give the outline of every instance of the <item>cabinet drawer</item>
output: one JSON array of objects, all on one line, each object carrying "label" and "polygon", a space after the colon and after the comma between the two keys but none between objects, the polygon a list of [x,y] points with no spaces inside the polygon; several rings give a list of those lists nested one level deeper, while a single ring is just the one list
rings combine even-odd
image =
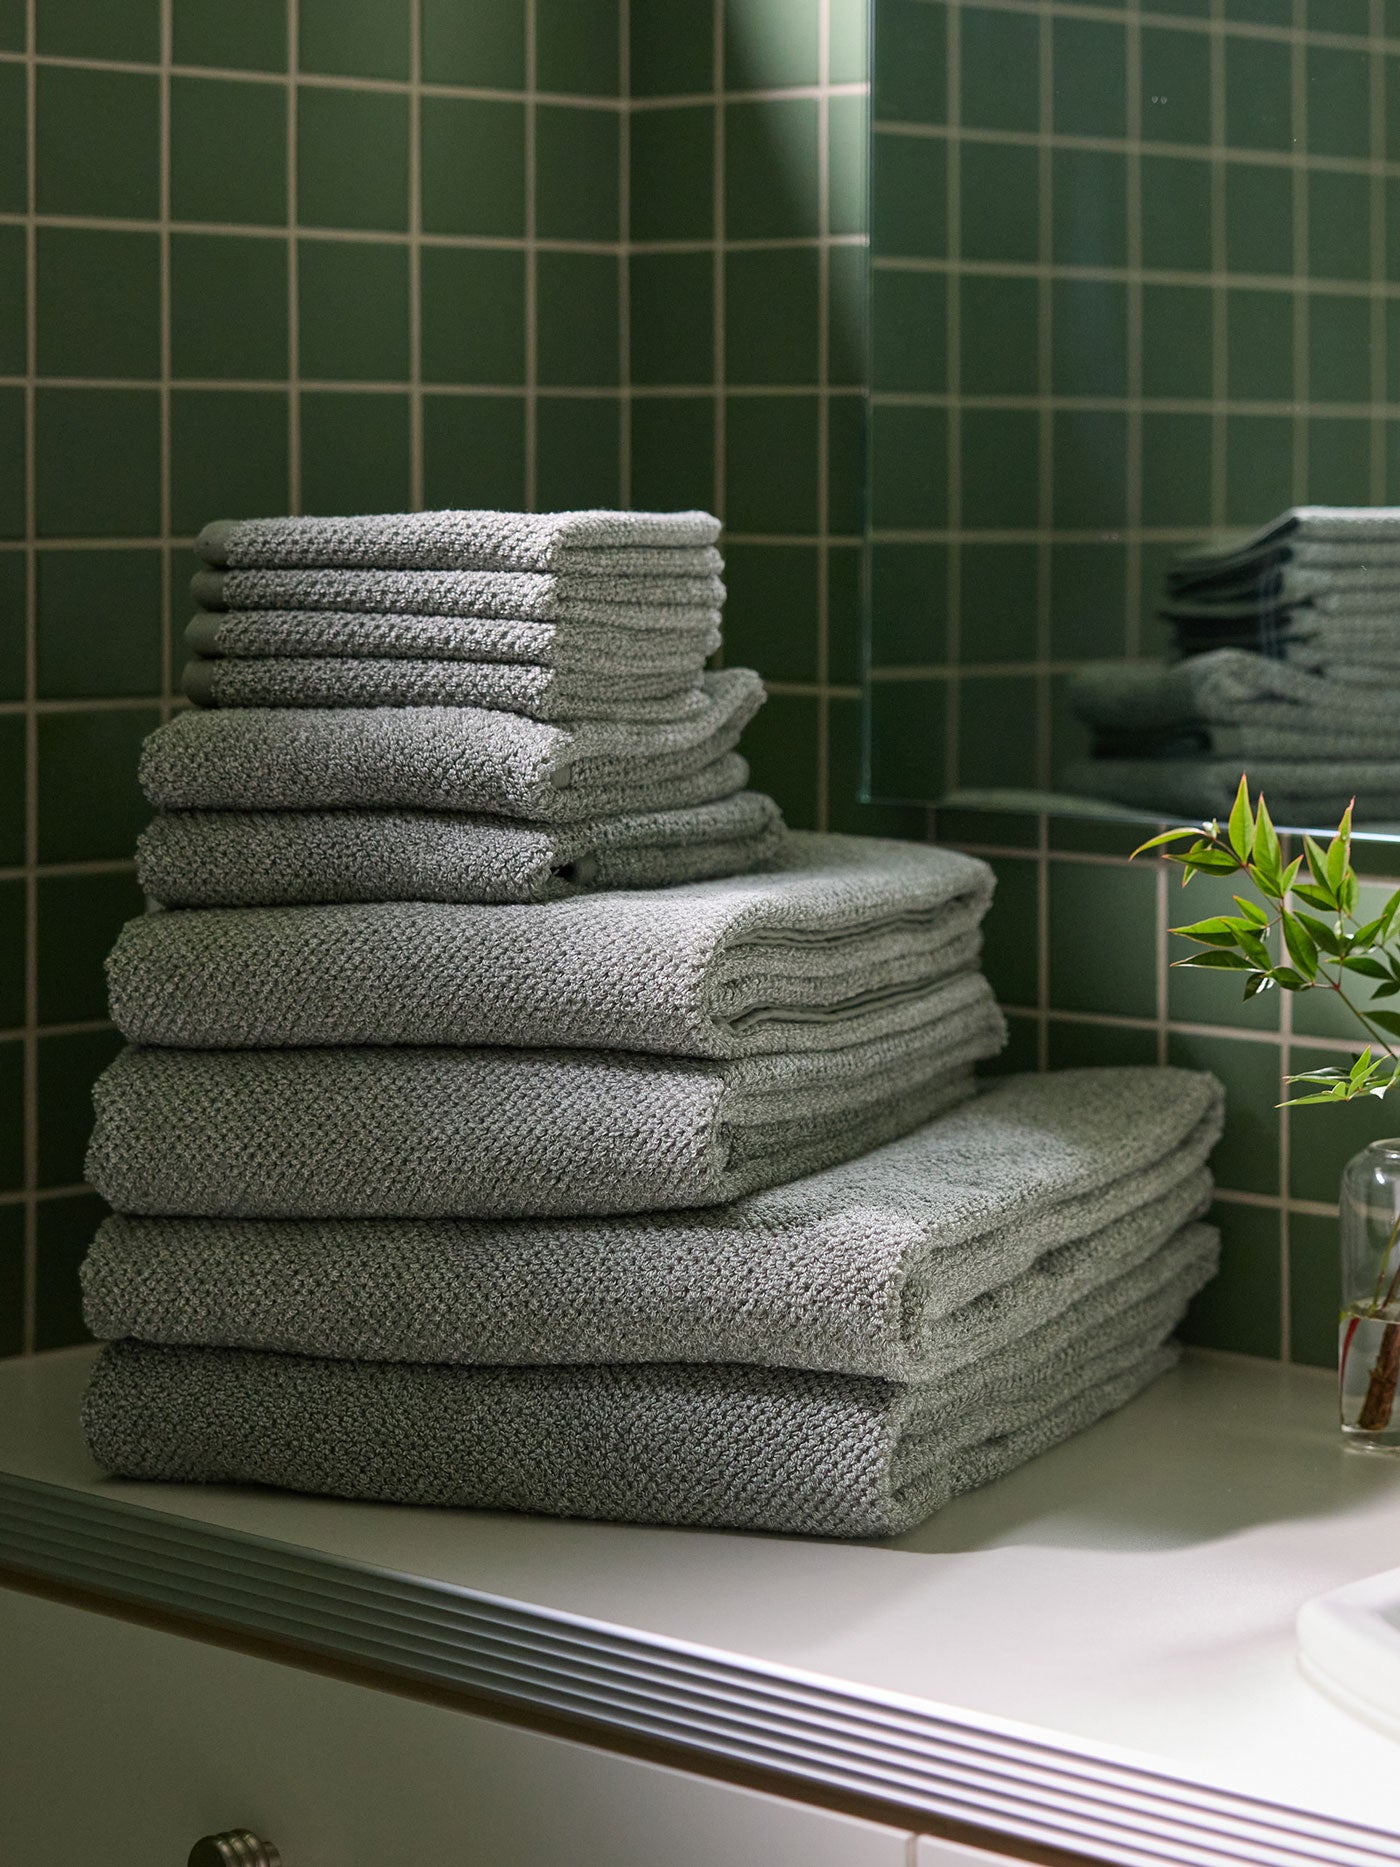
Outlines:
[{"label": "cabinet drawer", "polygon": [[899,1831],[374,1689],[0,1587],[0,1860],[30,1867],[184,1867],[190,1846],[201,1835],[245,1827],[277,1846],[284,1867],[724,1867],[906,1867],[910,1842]]}]

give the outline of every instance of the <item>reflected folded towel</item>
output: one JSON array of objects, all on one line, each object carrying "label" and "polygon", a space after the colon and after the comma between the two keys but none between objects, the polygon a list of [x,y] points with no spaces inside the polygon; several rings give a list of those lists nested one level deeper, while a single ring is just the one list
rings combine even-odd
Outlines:
[{"label": "reflected folded towel", "polygon": [[307,569],[211,569],[194,573],[190,586],[195,603],[208,610],[264,610],[380,612],[509,620],[574,622],[645,631],[715,626],[725,589],[718,576],[524,573],[497,571]]},{"label": "reflected folded towel", "polygon": [[721,1362],[802,1368],[904,1381],[947,1375],[1074,1307],[1105,1278],[1138,1265],[1206,1208],[1212,1183],[1205,1162],[1221,1131],[1224,1098],[1212,1077],[1174,1069],[1098,1069],[1005,1079],[951,1113],[865,1157],[700,1214],[552,1221],[311,1221],[108,1218],[82,1267],[86,1319],[93,1334],[169,1344],[246,1347],[349,1359],[479,1364]]},{"label": "reflected folded towel", "polygon": [[937,1010],[930,988],[975,963],[995,878],[984,862],[930,846],[833,835],[792,834],[766,874],[516,907],[408,903],[148,914],[128,923],[107,962],[112,1015],[124,1035],[136,1042],[208,1049],[370,1044],[564,1046],[721,1058],[771,1051],[822,1050],[918,1028]]},{"label": "reflected folded towel", "polygon": [[149,1481],[260,1483],[308,1492],[425,1505],[505,1509],[628,1521],[739,1527],[835,1536],[881,1536],[909,1529],[956,1494],[995,1478],[1122,1405],[1175,1361],[1167,1339],[1219,1260],[1217,1235],[1195,1225],[1077,1307],[946,1379],[908,1386],[857,1377],[774,1369],[670,1364],[475,1369],[307,1358],[222,1348],[173,1348],[123,1342],[103,1350],[84,1402],[84,1429],[93,1458],[108,1471]]},{"label": "reflected folded towel", "polygon": [[1249,583],[1272,572],[1342,572],[1363,576],[1377,574],[1400,580],[1400,508],[1295,507],[1252,533],[1228,533],[1177,559],[1167,572],[1167,588],[1178,593],[1205,587]]},{"label": "reflected folded towel", "polygon": [[719,520],[702,511],[650,512],[587,510],[534,514],[481,510],[444,510],[424,512],[324,517],[278,517],[208,523],[197,536],[195,549],[206,562],[221,566],[350,567],[495,570],[533,572],[594,568],[631,574],[696,566],[707,575],[719,571]]},{"label": "reflected folded towel", "polygon": [[968,973],[941,985],[919,1029],[829,1051],[754,1056],[719,1063],[615,1051],[424,1048],[355,1048],[222,1051],[128,1048],[99,1077],[87,1178],[114,1208],[130,1213],[246,1217],[464,1217],[584,1215],[713,1204],[844,1160],[916,1127],[970,1093],[970,1067],[1003,1048],[1005,1027],[985,979]]},{"label": "reflected folded towel", "polygon": [[170,907],[253,906],[367,901],[520,902],[562,899],[587,889],[651,888],[755,870],[774,859],[782,834],[781,816],[771,798],[741,789],[749,771],[743,758],[731,752],[721,760],[713,782],[734,794],[689,808],[624,815],[566,825],[531,823],[452,812],[408,811],[177,811],[160,813],[137,840],[137,874],[144,893]]},{"label": "reflected folded towel", "polygon": [[239,709],[184,712],[153,732],[143,747],[139,776],[147,798],[158,807],[184,809],[317,809],[373,806],[455,809],[552,821],[574,821],[628,810],[670,808],[709,801],[740,787],[722,761],[764,699],[762,684],[750,670],[730,669],[703,677],[707,708],[695,718],[668,724],[581,723],[568,728],[475,708]]},{"label": "reflected folded towel", "polygon": [[[1330,833],[1349,804],[1355,800],[1357,821],[1372,827],[1400,821],[1400,761],[1351,762],[1338,756],[1330,761],[1251,760],[1247,769],[1251,791],[1265,793],[1274,820],[1291,826]],[[1069,766],[1060,787],[1152,813],[1202,820],[1226,820],[1245,769],[1243,761],[1186,756],[1170,758],[1087,758]]]}]

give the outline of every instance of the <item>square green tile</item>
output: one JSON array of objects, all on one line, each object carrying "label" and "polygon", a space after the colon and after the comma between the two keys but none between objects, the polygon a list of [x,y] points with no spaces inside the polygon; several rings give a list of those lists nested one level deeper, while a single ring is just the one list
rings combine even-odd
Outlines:
[{"label": "square green tile", "polygon": [[135,707],[105,711],[41,713],[38,724],[38,859],[45,863],[131,857],[138,832],[151,814],[136,780],[141,741],[160,723],[155,709]]},{"label": "square green tile", "polygon": [[1147,412],[1142,418],[1142,519],[1148,528],[1209,528],[1211,516],[1211,419],[1208,414]]},{"label": "square green tile", "polygon": [[714,90],[715,68],[714,0],[675,9],[664,0],[638,0],[629,7],[629,61],[630,89],[633,99],[704,94]]},{"label": "square green tile", "polygon": [[[960,388],[964,395],[1035,395],[1039,386],[1040,283],[1025,276],[971,273],[960,278]],[[883,316],[877,293],[875,325],[877,344],[882,335]],[[938,290],[943,288],[942,275],[933,275]]]},{"label": "square green tile", "polygon": [[170,239],[171,366],[174,377],[235,380],[284,380],[288,369],[288,247],[284,238],[175,232]]},{"label": "square green tile", "polygon": [[818,529],[817,490],[818,405],[815,397],[800,395],[772,396],[727,397],[725,412],[725,431],[727,504],[724,516],[729,531],[781,535],[810,535]]},{"label": "square green tile", "polygon": [[[170,81],[170,197],[172,218],[178,221],[265,225],[285,224],[287,217],[287,92],[281,84],[179,76]],[[317,218],[305,199],[298,206],[303,221]],[[302,97],[339,95],[307,92]]]},{"label": "square green tile", "polygon": [[868,690],[869,756],[869,795],[873,801],[907,803],[938,799],[947,789],[947,681],[936,678],[874,682]]},{"label": "square green tile", "polygon": [[92,1340],[83,1319],[79,1270],[98,1226],[109,1210],[95,1194],[85,1194],[42,1201],[38,1204],[35,1303],[35,1348],[42,1352]]},{"label": "square green tile", "polygon": [[[25,1254],[25,1210],[17,1202],[0,1207],[0,1358],[22,1353],[24,1342]],[[11,1131],[17,1134],[20,1129],[19,1106],[16,1102],[8,1104],[3,1128],[0,1132],[0,1158],[8,1151]],[[0,1082],[4,1082],[4,1064],[0,1062]],[[0,1051],[9,1050],[14,1046],[4,1045]]]},{"label": "square green tile", "polygon": [[926,840],[928,832],[928,811],[922,806],[891,805],[866,801],[863,700],[832,695],[827,701],[828,752],[827,767],[827,827],[837,833],[881,836],[916,841]]},{"label": "square green tile", "polygon": [[1181,1340],[1193,1345],[1276,1359],[1281,1351],[1282,1260],[1279,1216],[1275,1209],[1218,1202],[1208,1217],[1220,1228],[1222,1240],[1221,1266],[1216,1276],[1193,1301],[1180,1331]]},{"label": "square green tile", "polygon": [[[630,427],[631,457],[629,502],[637,508],[654,510],[713,509],[716,505],[715,470],[715,405],[709,396],[671,397],[636,397],[632,403]],[[726,541],[726,557],[733,547]]]},{"label": "square green tile", "polygon": [[1183,272],[1209,272],[1212,268],[1211,239],[1211,193],[1210,166],[1204,161],[1173,156],[1145,155],[1140,159],[1141,232],[1143,263],[1147,268]]},{"label": "square green tile", "polygon": [[726,255],[724,282],[726,380],[733,385],[815,385],[818,375],[820,262],[815,247],[737,250]]},{"label": "square green tile", "polygon": [[[820,75],[821,0],[721,0],[724,22],[723,48],[726,91],[767,90],[816,85]],[[571,0],[555,0],[559,4],[571,4]]]},{"label": "square green tile", "polygon": [[1035,859],[1008,855],[991,860],[996,879],[995,896],[983,926],[982,968],[1001,1004],[1034,1007],[1038,1001],[1038,922],[1039,866]]},{"label": "square green tile", "polygon": [[768,681],[813,682],[818,678],[818,548],[814,545],[738,544],[726,549],[725,577],[728,594],[724,614],[725,654],[728,663],[754,666]]},{"label": "square green tile", "polygon": [[633,241],[708,239],[714,234],[715,112],[709,104],[633,112],[630,122],[630,230]]},{"label": "square green tile", "polygon": [[1036,683],[1033,677],[1006,675],[963,676],[957,683],[959,730],[958,781],[961,787],[978,789],[1002,786],[1033,788],[1037,780],[1037,746],[1035,730],[1015,730],[1015,722],[1034,722],[1036,715]]},{"label": "square green tile", "polygon": [[1359,506],[1369,503],[1371,495],[1370,427],[1369,420],[1313,416],[1308,423],[1307,483],[1309,500],[1331,505]]},{"label": "square green tile", "polygon": [[1307,145],[1311,154],[1366,159],[1370,154],[1370,83],[1369,58],[1363,51],[1311,44],[1305,53]]},{"label": "square green tile", "polygon": [[1052,660],[1070,660],[1117,656],[1124,652],[1126,640],[1126,550],[1121,544],[1056,542],[1051,551],[1050,643]]},{"label": "square green tile", "polygon": [[1371,398],[1371,305],[1367,298],[1314,294],[1309,298],[1308,331],[1309,355],[1309,392],[1312,402],[1369,402]]},{"label": "square green tile", "polygon": [[1059,265],[1117,267],[1127,264],[1126,159],[1118,153],[1057,147],[1053,165],[1053,257]]},{"label": "square green tile", "polygon": [[1210,1161],[1217,1185],[1231,1190],[1270,1195],[1279,1191],[1279,1140],[1282,1121],[1276,1105],[1282,1100],[1279,1051],[1275,1043],[1173,1031],[1169,1037],[1168,1060],[1174,1066],[1212,1072],[1224,1084],[1226,1095],[1225,1129]]},{"label": "square green tile", "polygon": [[619,93],[621,64],[620,47],[621,8],[579,6],[576,0],[534,0],[536,37],[536,85],[539,91],[614,98]]},{"label": "square green tile", "polygon": [[298,242],[298,338],[300,375],[311,380],[407,381],[409,373],[409,265],[406,245],[304,238]]},{"label": "square green tile", "polygon": [[1400,58],[1392,54],[1383,58],[1384,128],[1385,156],[1388,161],[1400,160]]},{"label": "square green tile", "polygon": [[1113,281],[1057,279],[1052,287],[1052,390],[1055,395],[1082,397],[1121,397],[1127,393],[1127,287]]},{"label": "square green tile", "polygon": [[27,24],[27,9],[26,0],[0,0],[0,49],[23,53],[26,48]]},{"label": "square green tile", "polygon": [[536,230],[539,238],[613,242],[619,240],[619,187],[620,135],[618,112],[614,109],[540,104],[535,116]]},{"label": "square green tile", "polygon": [[1308,269],[1313,278],[1369,280],[1371,267],[1370,182],[1367,176],[1315,169],[1308,174]]},{"label": "square green tile", "polygon": [[1226,252],[1228,269],[1234,273],[1277,275],[1292,272],[1294,195],[1291,169],[1234,161],[1226,164]]},{"label": "square green tile", "polygon": [[20,866],[25,860],[26,746],[26,722],[21,714],[0,715],[0,866]]},{"label": "square green tile", "polygon": [[1150,1067],[1156,1064],[1156,1037],[1154,1032],[1132,1026],[1088,1024],[1056,1019],[1049,1023],[1047,1061],[1051,1070],[1092,1067]]},{"label": "square green tile", "polygon": [[25,509],[26,487],[25,451],[25,400],[23,388],[0,388],[0,538],[19,538],[24,536],[26,526]]},{"label": "square green tile", "polygon": [[827,119],[828,231],[834,236],[867,235],[869,224],[869,114],[867,100],[863,94],[835,94],[828,99]]},{"label": "square green tile", "polygon": [[422,223],[426,233],[522,238],[526,223],[524,106],[515,102],[425,96],[421,104],[422,181]]},{"label": "square green tile", "polygon": [[245,0],[236,8],[228,6],[224,0],[182,0],[173,10],[173,58],[177,65],[273,72],[286,70],[288,49],[286,0]]},{"label": "square green tile", "polygon": [[433,383],[515,385],[525,382],[525,263],[523,251],[504,248],[423,247],[420,257],[421,335],[421,366],[424,379]]},{"label": "square green tile", "polygon": [[413,0],[298,0],[298,59],[300,71],[319,75],[403,81],[409,79]]},{"label": "square green tile", "polygon": [[1289,1217],[1289,1352],[1291,1360],[1305,1365],[1331,1369],[1338,1367],[1341,1299],[1340,1257],[1337,1220],[1312,1214],[1292,1213]]},{"label": "square green tile", "polygon": [[27,372],[27,246],[25,229],[20,226],[0,226],[0,374],[20,376]]},{"label": "square green tile", "polygon": [[171,454],[171,522],[176,535],[192,535],[212,518],[241,518],[284,512],[290,509],[288,416],[287,399],[280,391],[173,389],[170,404]]},{"label": "square green tile", "polygon": [[1388,503],[1396,503],[1400,498],[1400,423],[1387,422],[1385,437],[1385,495]]},{"label": "square green tile", "polygon": [[876,540],[870,544],[870,664],[876,667],[935,665],[945,661],[947,649],[948,553],[945,543],[908,543]]},{"label": "square green tile", "polygon": [[819,231],[818,105],[814,98],[766,98],[730,104],[724,112],[724,192],[726,237],[735,240],[814,237]]},{"label": "square green tile", "polygon": [[[870,416],[871,524],[876,531],[941,529],[948,525],[948,421],[945,409],[875,404]],[[758,461],[751,470],[756,486],[761,482]]]},{"label": "square green tile", "polygon": [[620,379],[619,327],[622,274],[619,260],[612,255],[545,250],[537,255],[537,367],[539,383],[552,387],[616,386]]},{"label": "square green tile", "polygon": [[929,4],[929,0],[882,0],[874,46],[873,114],[876,119],[938,125],[948,120],[947,13],[943,6]]},{"label": "square green tile", "polygon": [[1147,867],[1119,867],[1052,859],[1049,889],[1050,1004],[1054,1009],[1148,1018],[1155,1016],[1156,988],[1155,878]]},{"label": "square green tile", "polygon": [[[0,212],[23,214],[28,210],[28,105],[25,67],[19,63],[0,63]],[[65,163],[74,172],[65,179],[72,184],[69,192],[78,192],[82,184],[81,167],[86,158],[78,153],[69,158],[66,127],[55,124],[49,143],[54,153],[63,152]],[[55,99],[55,111],[61,107],[62,99]]]},{"label": "square green tile", "polygon": [[[962,256],[970,260],[1033,263],[1039,255],[1038,177],[1040,157],[1038,149],[1025,145],[965,142],[960,149],[960,208]],[[889,212],[896,226],[900,225],[897,195],[906,178],[883,166],[886,150],[883,140],[876,139],[873,197],[877,229],[887,187],[896,195]],[[946,212],[940,204],[937,210],[938,243],[926,250],[940,254],[946,246]],[[944,202],[939,186],[942,170],[924,182],[932,201]],[[926,147],[943,154],[939,144],[931,143]]]},{"label": "square green tile", "polygon": [[540,396],[537,417],[536,508],[544,511],[616,506],[621,503],[621,409],[616,398],[583,399]]},{"label": "square green tile", "polygon": [[705,385],[713,380],[715,365],[714,332],[714,259],[710,253],[632,253],[628,265],[630,375],[633,384],[660,386]]},{"label": "square green tile", "polygon": [[16,1029],[25,1023],[26,980],[26,882],[21,879],[0,880],[0,1028]]},{"label": "square green tile", "polygon": [[1205,34],[1194,31],[1144,27],[1141,36],[1141,102],[1143,139],[1149,142],[1204,145],[1211,143],[1210,108],[1210,40]]},{"label": "square green tile", "polygon": [[947,252],[948,204],[947,150],[943,141],[879,132],[873,141],[871,207],[871,239],[873,252],[877,257],[938,258]]},{"label": "square green tile", "polygon": [[1147,284],[1142,289],[1142,355],[1143,393],[1147,398],[1209,399],[1213,390],[1213,294],[1206,287]]},{"label": "square green tile", "polygon": [[1231,289],[1227,295],[1227,380],[1231,400],[1292,401],[1294,394],[1295,372],[1295,339],[1294,302],[1291,294],[1269,290]]},{"label": "square green tile", "polygon": [[160,252],[158,235],[43,226],[37,231],[36,304],[39,373],[46,376],[155,378],[160,375]]},{"label": "square green tile", "polygon": [[153,536],[160,530],[160,400],[157,390],[40,387],[36,393],[36,492],[38,532],[41,537],[84,536]]},{"label": "square green tile", "polygon": [[[300,510],[310,513],[369,513],[408,509],[410,501],[410,433],[408,396],[404,393],[303,392],[300,399],[302,458]],[[283,510],[275,505],[262,510]]]},{"label": "square green tile", "polygon": [[[926,272],[879,270],[873,277],[873,304],[872,387],[879,392],[943,392],[947,386],[948,350],[947,318],[948,282],[944,275]],[[963,280],[965,298],[969,280]]]},{"label": "square green tile", "polygon": [[37,694],[42,699],[153,696],[162,688],[162,576],[159,550],[150,548],[138,550],[47,550],[37,554]]},{"label": "square green tile", "polygon": [[833,386],[865,387],[868,332],[867,290],[871,268],[867,247],[835,246],[828,248],[828,382]]},{"label": "square green tile", "polygon": [[1294,502],[1292,468],[1292,422],[1285,416],[1231,415],[1226,424],[1226,523],[1251,529],[1266,522]]},{"label": "square green tile", "polygon": [[37,73],[36,135],[37,205],[41,214],[154,219],[160,211],[159,79],[146,74],[60,66],[39,66]]},{"label": "square green tile", "polygon": [[744,734],[743,751],[751,766],[751,786],[776,798],[791,828],[814,829],[818,824],[819,742],[819,703],[813,696],[773,694]]},{"label": "square green tile", "polygon": [[1007,1022],[1007,1036],[1005,1046],[997,1056],[976,1065],[975,1074],[979,1080],[1020,1073],[1035,1072],[1038,1067],[1038,1022],[1029,1016],[1013,1015]]},{"label": "square green tile", "polygon": [[7,620],[0,632],[0,700],[24,699],[26,680],[26,647],[23,621],[27,597],[27,574],[24,554],[17,550],[0,551],[0,616]]},{"label": "square green tile", "polygon": [[1226,140],[1231,147],[1285,152],[1292,148],[1291,59],[1289,46],[1276,41],[1226,36],[1225,42]]},{"label": "square green tile", "polygon": [[1125,472],[1127,437],[1126,417],[1117,411],[1061,410],[1055,412],[1053,432],[1053,524],[1061,530],[1111,530],[1125,523]]},{"label": "square green tile", "polygon": [[1053,127],[1056,134],[1116,138],[1126,136],[1126,33],[1122,23],[1060,16],[1053,22]]},{"label": "square green tile", "polygon": [[143,913],[144,899],[133,872],[47,876],[38,880],[38,1023],[61,1024],[103,1019],[107,1016],[107,983],[103,964],[125,922]]},{"label": "square green tile", "polygon": [[1040,415],[1036,410],[964,407],[961,418],[962,523],[971,530],[1034,529],[1039,517],[1039,473]]},{"label": "square green tile", "polygon": [[[1309,29],[1315,31],[1362,36],[1370,36],[1370,0],[1308,0],[1307,15]],[[1383,22],[1381,31],[1387,30]]]},{"label": "square green tile", "polygon": [[522,395],[452,396],[426,394],[423,399],[424,504],[430,509],[451,508],[521,510],[525,505],[525,403]]},{"label": "square green tile", "polygon": [[[1074,765],[1090,756],[1092,747],[1090,730],[1078,717],[1070,701],[1069,676],[1054,673],[1049,679],[1048,716],[1043,725],[1037,718],[1035,729],[1039,737],[1048,737],[1049,788],[1053,791],[1070,789],[1066,775]],[[1091,833],[1101,833],[1102,825],[1091,824],[1073,827]],[[1061,848],[1078,847],[1057,837],[1053,846]]]},{"label": "square green tile", "polygon": [[463,6],[460,0],[421,0],[421,67],[425,82],[518,91],[526,86],[525,39],[526,9],[515,0],[474,0],[471,6]]},{"label": "square green tile", "polygon": [[833,684],[856,686],[862,678],[862,648],[865,623],[863,586],[865,543],[864,538],[854,543],[832,543],[826,547],[828,627],[827,674]]},{"label": "square green tile", "polygon": [[122,1041],[114,1030],[41,1036],[38,1042],[37,1097],[39,1186],[56,1187],[80,1184],[84,1177],[84,1161],[93,1124],[92,1090],[97,1077],[122,1047]]},{"label": "square green tile", "polygon": [[120,6],[106,6],[87,0],[37,0],[35,11],[37,54],[43,58],[68,58],[133,63],[157,63],[160,56],[160,0],[126,0]]},{"label": "square green tile", "polygon": [[[297,213],[301,226],[358,230],[406,231],[408,224],[409,102],[405,94],[320,86],[297,87]],[[477,231],[481,229],[439,225],[437,217],[444,184],[442,145],[436,134],[445,100],[433,96],[422,100],[422,198],[424,231]],[[453,178],[457,192],[488,191],[491,178],[486,165],[459,169]],[[486,104],[448,105],[448,108],[485,110]]]},{"label": "square green tile", "polygon": [[866,424],[862,397],[847,394],[830,396],[828,407],[828,428],[826,454],[827,488],[827,530],[834,536],[854,539],[862,534],[865,524],[866,498]]},{"label": "square green tile", "polygon": [[1035,132],[1040,128],[1040,23],[1034,16],[966,6],[961,16],[961,121],[967,128]]}]

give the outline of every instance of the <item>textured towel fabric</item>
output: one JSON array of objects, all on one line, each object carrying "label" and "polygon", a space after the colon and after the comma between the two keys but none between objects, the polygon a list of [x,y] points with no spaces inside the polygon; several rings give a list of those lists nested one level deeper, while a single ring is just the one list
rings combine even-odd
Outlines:
[{"label": "textured towel fabric", "polygon": [[1005,1027],[984,979],[969,973],[937,989],[943,1013],[914,1032],[825,1052],[766,1055],[719,1063],[611,1051],[418,1048],[211,1051],[129,1048],[99,1078],[87,1177],[115,1209],[136,1214],[247,1217],[486,1217],[600,1214],[713,1204],[830,1165],[911,1130],[968,1094],[970,1066],[1002,1049]]},{"label": "textured towel fabric", "polygon": [[665,513],[591,510],[536,514],[476,509],[338,517],[284,517],[214,522],[202,528],[195,549],[206,562],[221,566],[454,569],[537,572],[583,568],[646,572],[654,567],[664,572],[673,561],[699,562],[706,572],[718,571],[719,521],[710,514],[692,510]]},{"label": "textured towel fabric", "polygon": [[604,1048],[720,1059],[774,1051],[823,1050],[916,1029],[940,1012],[934,986],[975,963],[995,877],[982,861],[931,846],[831,835],[792,834],[768,873],[514,908],[404,903],[145,915],[127,924],[107,964],[112,1016],[134,1042],[209,1049],[372,1044]]},{"label": "textured towel fabric", "polygon": [[[1331,761],[1251,761],[1246,769],[1252,790],[1264,792],[1275,821],[1311,830],[1331,830],[1354,798],[1358,823],[1375,826],[1400,822],[1400,759],[1384,762],[1351,762],[1339,756]],[[1227,818],[1246,767],[1241,761],[1198,757],[1171,758],[1091,758],[1078,761],[1066,770],[1061,788],[1149,812],[1200,820]]]},{"label": "textured towel fabric", "polygon": [[456,1363],[734,1362],[913,1380],[952,1372],[1075,1305],[1105,1277],[1138,1263],[1202,1210],[1211,1185],[1204,1163],[1221,1130],[1224,1097],[1211,1077],[1175,1069],[1096,1069],[1009,1078],[917,1132],[864,1157],[706,1213],[617,1219],[504,1222],[107,1219],[83,1268],[87,1323],[97,1337],[131,1336],[162,1343],[250,1347],[353,1359]]},{"label": "textured towel fabric", "polygon": [[182,712],[146,739],[139,772],[146,797],[158,807],[188,809],[324,809],[370,807],[452,809],[549,821],[575,821],[615,813],[702,804],[741,787],[723,761],[765,696],[753,672],[737,668],[705,676],[707,708],[693,719],[667,724],[588,722],[565,728],[507,713],[469,708],[232,709]]},{"label": "textured towel fabric", "polygon": [[1178,591],[1215,583],[1245,580],[1261,570],[1290,565],[1317,570],[1391,570],[1400,576],[1400,508],[1294,507],[1255,532],[1229,534],[1177,559],[1167,572],[1168,588]]},{"label": "textured towel fabric", "polygon": [[881,1536],[909,1529],[959,1492],[991,1480],[1122,1405],[1175,1360],[1166,1340],[1218,1261],[1218,1240],[1209,1227],[1192,1226],[1081,1305],[949,1378],[908,1386],[856,1377],[777,1369],[667,1364],[478,1369],[317,1359],[221,1348],[171,1348],[124,1341],[103,1351],[84,1402],[84,1427],[92,1456],[108,1471],[149,1481],[260,1483],[307,1492],[426,1505],[493,1508],[628,1521],[739,1527],[835,1536]]},{"label": "textured towel fabric", "polygon": [[718,576],[529,573],[470,571],[233,569],[195,572],[190,585],[195,603],[203,609],[379,612],[541,622],[570,622],[646,631],[676,629],[691,631],[716,624],[725,589]]},{"label": "textured towel fabric", "polygon": [[610,689],[606,679],[582,683],[555,670],[518,665],[397,659],[374,660],[350,658],[230,660],[200,658],[187,663],[182,677],[185,696],[200,707],[308,707],[459,706],[508,711],[543,721],[608,720],[643,723],[677,722],[702,716],[710,704],[699,677],[654,696],[637,696]]},{"label": "textured towel fabric", "polygon": [[197,655],[240,659],[326,657],[480,662],[552,669],[580,683],[605,683],[604,690],[646,695],[694,681],[707,658],[720,646],[720,630],[708,621],[697,626],[653,631],[490,619],[323,611],[272,610],[199,613],[185,627],[186,646]]},{"label": "textured towel fabric", "polygon": [[734,794],[691,808],[634,814],[556,827],[459,813],[384,810],[309,812],[176,811],[159,814],[137,841],[137,874],[145,894],[171,908],[353,902],[530,902],[568,898],[585,889],[652,888],[760,869],[777,857],[784,829],[772,799],[743,789],[748,767],[738,754],[727,754],[721,777]]}]

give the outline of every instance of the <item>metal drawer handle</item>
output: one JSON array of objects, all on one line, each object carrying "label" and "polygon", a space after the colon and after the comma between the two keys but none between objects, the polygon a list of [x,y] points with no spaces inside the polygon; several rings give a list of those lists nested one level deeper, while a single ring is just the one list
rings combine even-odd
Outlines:
[{"label": "metal drawer handle", "polygon": [[197,1841],[189,1854],[187,1867],[282,1867],[280,1854],[276,1847],[246,1830],[235,1830],[204,1837]]}]

